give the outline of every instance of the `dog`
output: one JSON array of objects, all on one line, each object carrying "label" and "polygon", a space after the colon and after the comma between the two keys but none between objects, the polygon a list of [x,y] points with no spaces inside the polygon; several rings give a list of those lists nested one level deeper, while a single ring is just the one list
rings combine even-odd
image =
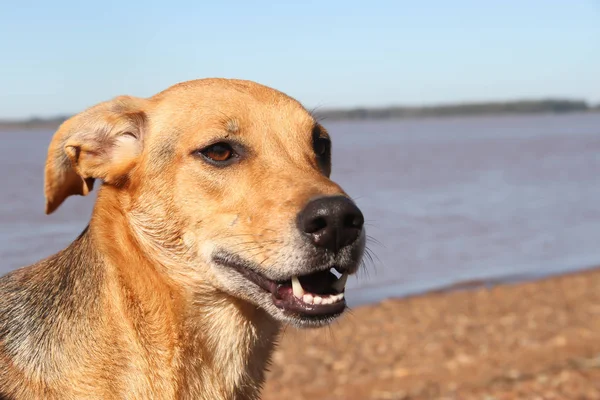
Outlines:
[{"label": "dog", "polygon": [[54,212],[69,195],[88,195],[97,179],[101,184],[88,228],[64,250],[38,263],[11,272],[0,279],[0,399],[258,399],[268,363],[282,325],[317,327],[327,325],[346,310],[345,287],[347,278],[358,271],[365,246],[364,215],[341,187],[331,180],[331,141],[325,128],[297,101],[278,91],[250,81],[219,79],[203,79],[178,84],[149,98],[121,96],[92,107],[64,122],[52,138],[45,167],[46,214]]}]

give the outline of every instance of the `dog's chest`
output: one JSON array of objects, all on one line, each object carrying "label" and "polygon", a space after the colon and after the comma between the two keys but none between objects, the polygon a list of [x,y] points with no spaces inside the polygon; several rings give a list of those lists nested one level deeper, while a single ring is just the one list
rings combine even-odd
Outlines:
[{"label": "dog's chest", "polygon": [[264,380],[264,373],[274,345],[274,339],[277,329],[260,330],[247,320],[239,320],[235,318],[231,318],[233,313],[220,312],[212,315],[229,316],[229,318],[217,318],[188,330],[191,334],[184,343],[181,353],[181,384],[179,395],[180,399],[211,399],[215,400],[226,399],[259,399],[260,389]]}]

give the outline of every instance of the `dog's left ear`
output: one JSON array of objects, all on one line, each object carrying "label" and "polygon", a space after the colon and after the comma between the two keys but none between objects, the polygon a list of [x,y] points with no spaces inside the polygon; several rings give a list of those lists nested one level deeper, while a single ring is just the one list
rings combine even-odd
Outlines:
[{"label": "dog's left ear", "polygon": [[105,184],[119,185],[126,180],[131,169],[135,166],[142,151],[144,128],[146,120],[145,107],[147,100],[126,96],[120,96],[110,101],[99,104],[65,121],[55,134],[50,144],[45,169],[45,182],[46,214],[52,213],[70,195],[86,195],[92,190],[95,179],[101,179]]}]

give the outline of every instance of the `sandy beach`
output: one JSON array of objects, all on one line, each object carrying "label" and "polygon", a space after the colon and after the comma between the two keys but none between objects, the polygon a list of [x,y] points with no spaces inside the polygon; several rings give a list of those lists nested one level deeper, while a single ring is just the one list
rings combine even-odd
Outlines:
[{"label": "sandy beach", "polygon": [[287,329],[275,354],[263,396],[263,400],[286,399],[382,399],[395,400],[410,399],[600,399],[600,268],[588,271],[531,282],[456,292],[434,293],[402,299],[386,300],[377,304],[356,308],[329,329],[302,331]]}]

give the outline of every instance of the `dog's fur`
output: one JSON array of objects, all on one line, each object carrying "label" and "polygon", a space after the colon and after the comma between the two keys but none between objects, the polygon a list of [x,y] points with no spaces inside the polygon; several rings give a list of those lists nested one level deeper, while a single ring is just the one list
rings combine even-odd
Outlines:
[{"label": "dog's fur", "polygon": [[[323,255],[300,240],[295,223],[298,212],[315,196],[344,195],[340,187],[329,179],[330,159],[316,156],[313,146],[315,137],[327,138],[327,133],[297,101],[275,90],[247,81],[211,79],[180,83],[148,99],[123,96],[88,109],[65,122],[56,133],[49,147],[45,176],[46,212],[51,214],[70,194],[88,195],[96,179],[103,181],[89,226],[67,249],[34,265],[14,271],[0,279],[0,399],[257,399],[281,323],[312,325],[285,314],[271,303],[268,296],[235,272],[214,263],[211,257],[223,248],[250,262],[271,279],[287,279],[317,265],[344,264],[355,273],[364,245],[364,232],[354,248],[334,256]],[[243,146],[243,158],[224,169],[207,163],[196,151],[220,140],[233,140]]]}]

